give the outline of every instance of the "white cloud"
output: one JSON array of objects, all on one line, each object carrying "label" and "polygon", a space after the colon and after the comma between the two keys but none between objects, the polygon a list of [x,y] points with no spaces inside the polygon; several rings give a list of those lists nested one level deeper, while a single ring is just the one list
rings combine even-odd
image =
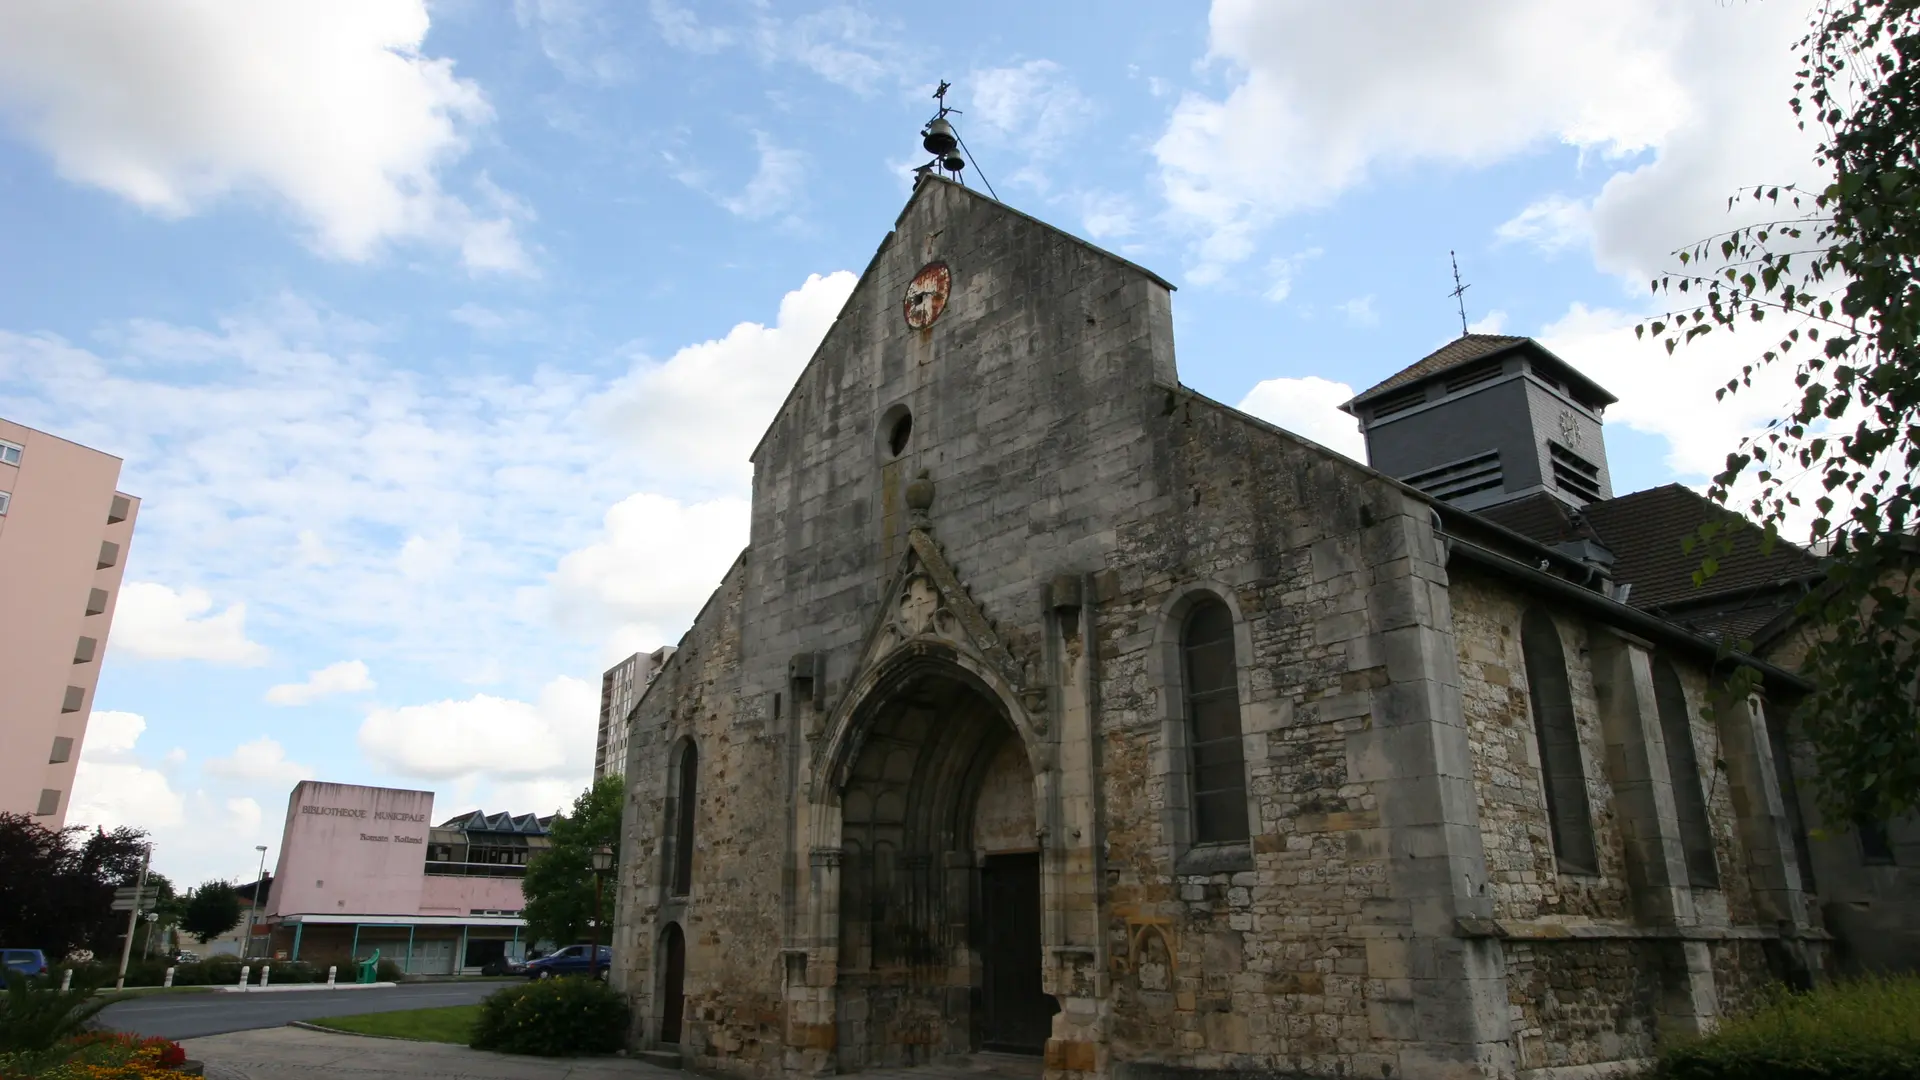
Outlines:
[{"label": "white cloud", "polygon": [[1323,253],[1322,249],[1316,247],[1270,260],[1265,271],[1270,283],[1262,295],[1270,302],[1277,303],[1285,301],[1290,295],[1296,277],[1303,266]]},{"label": "white cloud", "polygon": [[1335,310],[1341,313],[1351,325],[1362,327],[1371,327],[1379,324],[1380,317],[1376,307],[1374,295],[1370,294],[1352,298],[1335,306]]},{"label": "white cloud", "polygon": [[1134,234],[1143,215],[1138,206],[1127,196],[1110,192],[1088,191],[1079,193],[1077,201],[1083,228],[1090,239],[1103,242],[1129,237]]},{"label": "white cloud", "polygon": [[1337,406],[1354,396],[1354,390],[1346,384],[1311,376],[1303,378],[1276,378],[1257,383],[1238,404],[1239,409],[1320,444],[1334,451],[1361,462],[1366,460],[1364,442],[1354,418],[1338,410]]},{"label": "white cloud", "polygon": [[304,765],[287,760],[283,745],[270,737],[263,736],[254,740],[239,744],[228,757],[208,759],[202,767],[211,775],[240,780],[262,781],[288,788],[302,780],[314,778],[311,769]]},{"label": "white cloud", "polygon": [[613,640],[618,657],[671,642],[693,618],[747,542],[751,505],[744,499],[728,498],[688,505],[660,495],[640,493],[626,499],[608,510],[601,534],[594,542],[563,557],[549,583],[549,600],[560,624]]},{"label": "white cloud", "polygon": [[109,829],[130,826],[152,830],[178,825],[184,820],[185,800],[174,790],[163,773],[132,762],[91,762],[84,759],[78,765],[68,815],[69,824],[98,825]]},{"label": "white cloud", "polygon": [[590,772],[597,726],[598,686],[587,681],[563,676],[548,682],[534,704],[481,693],[465,700],[444,700],[427,704],[373,709],[361,725],[357,742],[366,757],[390,773],[438,780],[476,776],[507,779],[545,778],[583,783]]},{"label": "white cloud", "polygon": [[90,713],[82,746],[83,757],[88,760],[112,760],[132,753],[139,737],[147,726],[144,716],[130,712],[109,710],[95,710]]},{"label": "white cloud", "polygon": [[1503,310],[1495,309],[1480,318],[1469,323],[1467,329],[1468,333],[1479,334],[1500,334],[1504,329],[1508,320],[1508,314]]},{"label": "white cloud", "polygon": [[788,210],[797,196],[803,176],[804,156],[797,151],[777,146],[764,133],[756,132],[755,139],[758,162],[755,174],[737,195],[717,198],[720,205],[735,215],[752,220],[762,219]]},{"label": "white cloud", "polygon": [[725,475],[744,481],[750,473],[747,458],[858,281],[851,272],[842,271],[824,276],[811,275],[801,287],[783,297],[775,325],[740,322],[725,336],[683,348],[663,363],[642,363],[610,389],[604,399],[604,420],[637,444],[644,454],[679,474]]},{"label": "white cloud", "polygon": [[305,682],[274,685],[266,692],[265,701],[277,705],[305,705],[326,696],[369,691],[376,688],[366,664],[358,659],[338,662],[311,672]]},{"label": "white cloud", "polygon": [[1045,157],[1067,146],[1080,144],[1083,132],[1079,131],[1096,113],[1095,104],[1080,91],[1057,62],[1037,58],[1015,66],[973,70],[961,84],[969,103],[963,117],[954,122],[978,128],[1036,156]]},{"label": "white cloud", "polygon": [[519,26],[535,34],[545,55],[562,75],[572,81],[606,86],[623,81],[630,73],[627,63],[620,53],[608,43],[614,38],[614,28],[600,4],[592,0],[514,0],[514,13]]},{"label": "white cloud", "polygon": [[[1258,0],[1215,0],[1210,17],[1210,60],[1228,72],[1232,87],[1222,98],[1189,92],[1177,105],[1155,149],[1168,208],[1196,237],[1191,257],[1197,280],[1218,279],[1222,266],[1249,258],[1263,229],[1283,215],[1325,204],[1375,175],[1426,166],[1482,167],[1553,142],[1576,147],[1591,161],[1632,163],[1607,182],[1591,210],[1596,254],[1607,270],[1635,274],[1666,251],[1722,226],[1724,199],[1735,186],[1805,174],[1807,139],[1796,131],[1784,100],[1791,94],[1792,43],[1804,21],[1805,4],[1679,5],[1647,0],[1570,7],[1527,0],[1490,0],[1441,6],[1364,0],[1338,5]],[[1544,207],[1527,225],[1545,228]]]},{"label": "white cloud", "polygon": [[1587,202],[1556,194],[1547,196],[1530,204],[1519,213],[1496,228],[1496,237],[1500,242],[1528,244],[1543,252],[1552,253],[1571,247],[1585,245],[1591,241],[1591,208]]},{"label": "white cloud", "polygon": [[110,644],[145,659],[177,660],[188,659],[235,665],[256,665],[265,662],[269,654],[266,648],[246,637],[246,604],[236,601],[217,613],[212,613],[214,602],[205,590],[190,587],[179,591],[155,582],[125,582],[116,607]]},{"label": "white cloud", "polygon": [[311,529],[303,529],[296,536],[296,561],[302,565],[321,566],[332,566],[337,560],[335,553],[329,549],[316,531]]},{"label": "white cloud", "polygon": [[447,168],[465,153],[472,132],[492,121],[492,111],[477,83],[456,77],[452,61],[420,53],[430,22],[425,0],[342,0],[318,6],[280,0],[226,4],[163,0],[128,5],[96,0],[0,4],[0,109],[74,181],[102,188],[164,217],[189,215],[226,196],[263,193],[281,200],[311,229],[313,246],[330,257],[362,261],[392,240],[418,240],[458,249],[473,271],[527,269],[511,215],[482,213],[442,185]]},{"label": "white cloud", "polygon": [[901,81],[910,68],[910,50],[871,15],[853,6],[838,3],[787,21],[769,13],[769,6],[757,5],[760,13],[737,25],[718,25],[703,21],[693,8],[665,0],[651,0],[650,13],[663,40],[673,47],[697,54],[710,55],[741,46],[752,49],[763,63],[787,62],[802,66],[827,81],[862,94],[872,93],[881,82]]}]

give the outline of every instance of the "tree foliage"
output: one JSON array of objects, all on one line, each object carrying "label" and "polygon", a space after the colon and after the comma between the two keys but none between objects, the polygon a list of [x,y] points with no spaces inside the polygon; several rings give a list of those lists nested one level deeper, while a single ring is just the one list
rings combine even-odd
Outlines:
[{"label": "tree foliage", "polygon": [[[616,868],[624,785],[620,776],[602,777],[576,799],[569,813],[556,817],[551,824],[551,846],[530,860],[522,887],[526,900],[524,912],[532,939],[566,944],[586,940],[592,936],[590,920],[595,918],[595,890],[591,856],[595,848],[603,844],[614,847]],[[618,870],[607,875],[599,918],[603,926],[610,923]],[[604,944],[609,938],[603,929],[599,937]]]},{"label": "tree foliage", "polygon": [[[1838,820],[1887,819],[1920,804],[1920,724],[1914,699],[1920,687],[1920,605],[1916,605],[1915,479],[1920,463],[1920,294],[1914,275],[1920,248],[1920,0],[1831,0],[1817,6],[1808,34],[1797,43],[1801,62],[1789,106],[1820,137],[1814,163],[1833,177],[1819,192],[1765,184],[1728,201],[1765,208],[1771,220],[1730,230],[1676,253],[1681,268],[1653,281],[1653,290],[1687,305],[1635,328],[1675,348],[1718,330],[1764,334],[1768,344],[1719,394],[1752,393],[1754,373],[1770,365],[1791,364],[1799,396],[1764,431],[1742,442],[1712,483],[1710,495],[1726,505],[1740,482],[1750,485],[1746,509],[1763,525],[1769,546],[1805,505],[1815,513],[1809,542],[1831,548],[1826,585],[1801,602],[1799,613],[1816,634],[1803,669],[1817,687],[1796,711],[1816,752],[1821,802]],[[1707,527],[1701,577],[1710,576],[1730,539],[1725,528]]]},{"label": "tree foliage", "polygon": [[146,851],[145,832],[123,827],[110,832],[73,827],[55,832],[25,815],[0,812],[0,942],[43,950],[51,960],[61,958],[83,946],[101,954],[116,953],[126,928],[126,915],[111,911],[114,889],[137,880]]},{"label": "tree foliage", "polygon": [[199,886],[186,900],[179,922],[180,929],[202,944],[235,928],[242,920],[241,904],[233,887],[225,882],[213,881]]}]

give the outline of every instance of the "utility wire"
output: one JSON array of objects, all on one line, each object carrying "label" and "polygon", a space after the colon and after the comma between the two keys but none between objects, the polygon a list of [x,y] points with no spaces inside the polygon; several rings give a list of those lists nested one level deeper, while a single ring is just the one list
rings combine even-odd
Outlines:
[{"label": "utility wire", "polygon": [[956,128],[955,133],[956,141],[969,160],[995,200],[1000,201],[989,180],[984,176],[984,172],[980,170],[977,160],[958,133]]}]

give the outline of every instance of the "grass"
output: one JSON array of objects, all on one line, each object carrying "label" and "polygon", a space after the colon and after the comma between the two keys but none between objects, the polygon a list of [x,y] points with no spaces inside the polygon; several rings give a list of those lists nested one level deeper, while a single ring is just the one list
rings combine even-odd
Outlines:
[{"label": "grass", "polygon": [[479,1012],[479,1004],[341,1016],[312,1021],[315,1025],[345,1032],[465,1045],[469,1042],[473,1023]]}]

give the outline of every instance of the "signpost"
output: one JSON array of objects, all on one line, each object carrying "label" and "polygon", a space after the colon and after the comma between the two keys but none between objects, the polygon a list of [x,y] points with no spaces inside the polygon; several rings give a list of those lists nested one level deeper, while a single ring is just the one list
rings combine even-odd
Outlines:
[{"label": "signpost", "polygon": [[116,981],[116,991],[123,989],[136,925],[143,911],[155,906],[157,896],[148,894],[146,884],[151,856],[151,843],[146,848],[140,875],[136,886],[116,889],[112,910],[125,910],[130,914]]}]

